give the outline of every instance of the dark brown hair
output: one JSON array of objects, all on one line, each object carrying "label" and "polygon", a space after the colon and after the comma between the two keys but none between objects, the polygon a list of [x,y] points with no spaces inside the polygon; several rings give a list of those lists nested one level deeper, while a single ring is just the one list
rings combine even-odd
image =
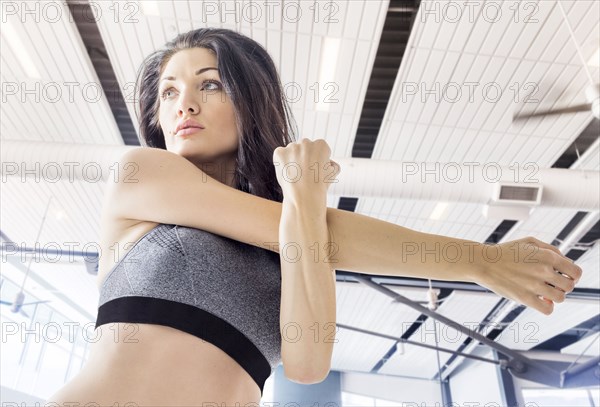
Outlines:
[{"label": "dark brown hair", "polygon": [[290,108],[287,103],[276,67],[267,51],[256,41],[232,30],[217,28],[202,28],[181,34],[166,44],[164,48],[154,52],[145,59],[138,73],[136,84],[136,94],[140,104],[135,106],[140,129],[140,142],[143,146],[166,149],[164,136],[158,121],[159,102],[158,93],[159,81],[162,69],[174,54],[181,50],[192,48],[203,48],[212,51],[216,56],[220,78],[233,103],[239,137],[234,180],[234,188],[265,198],[281,202],[283,198],[281,189],[277,181],[273,159],[273,151],[280,146],[285,146],[294,140],[296,132],[292,127],[293,119]]}]

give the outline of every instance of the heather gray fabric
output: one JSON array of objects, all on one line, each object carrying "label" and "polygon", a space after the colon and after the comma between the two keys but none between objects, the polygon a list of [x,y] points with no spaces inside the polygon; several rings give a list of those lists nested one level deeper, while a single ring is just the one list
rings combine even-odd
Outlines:
[{"label": "heather gray fabric", "polygon": [[174,225],[160,224],[141,238],[137,243],[109,273],[104,281],[100,291],[99,307],[116,298],[131,296],[150,297],[169,300],[191,305],[209,312],[228,322],[241,332],[261,351],[273,369],[281,362],[281,339],[279,329],[281,278],[279,254],[198,229]]}]

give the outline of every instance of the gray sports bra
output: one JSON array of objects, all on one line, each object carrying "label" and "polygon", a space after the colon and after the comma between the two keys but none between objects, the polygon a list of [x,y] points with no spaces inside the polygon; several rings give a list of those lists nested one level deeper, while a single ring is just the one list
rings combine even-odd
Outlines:
[{"label": "gray sports bra", "polygon": [[198,229],[167,224],[160,224],[143,236],[108,274],[101,287],[96,327],[111,322],[147,323],[172,327],[199,337],[219,347],[243,367],[253,378],[262,391],[266,380],[281,361],[280,311],[281,275],[279,254]]}]

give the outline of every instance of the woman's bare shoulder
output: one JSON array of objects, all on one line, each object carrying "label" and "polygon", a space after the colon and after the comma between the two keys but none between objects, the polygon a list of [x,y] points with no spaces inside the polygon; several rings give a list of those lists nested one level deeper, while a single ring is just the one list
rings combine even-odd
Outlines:
[{"label": "woman's bare shoulder", "polygon": [[238,190],[226,185],[209,176],[187,158],[168,151],[152,148],[134,148],[123,154],[120,160],[120,168],[130,168],[130,173],[120,173],[118,179],[111,179],[108,183],[105,200],[105,216],[110,219],[115,219],[127,226],[118,230],[130,229],[139,222],[147,222],[179,225],[204,230],[239,241],[261,247],[269,247],[266,243],[277,241],[282,204]]}]

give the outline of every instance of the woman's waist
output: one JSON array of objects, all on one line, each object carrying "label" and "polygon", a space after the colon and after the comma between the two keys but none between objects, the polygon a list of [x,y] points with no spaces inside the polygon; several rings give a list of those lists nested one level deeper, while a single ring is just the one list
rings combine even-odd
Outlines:
[{"label": "woman's waist", "polygon": [[218,377],[207,372],[201,378],[194,375],[186,376],[184,372],[179,370],[164,371],[160,374],[152,374],[148,372],[142,374],[117,364],[108,370],[91,368],[82,370],[76,376],[57,392],[47,399],[46,403],[52,402],[58,405],[91,405],[112,406],[116,405],[128,407],[157,406],[169,406],[236,405],[258,404],[261,398],[259,388],[245,389],[239,380],[231,379],[227,380],[223,377]]},{"label": "woman's waist", "polygon": [[218,347],[202,339],[170,327],[158,325],[135,323],[108,323],[97,328],[97,342],[91,346],[89,359],[81,373],[84,377],[93,376],[91,383],[124,382],[134,384],[138,391],[151,393],[160,388],[171,393],[176,390],[206,396],[234,397],[235,402],[239,398],[260,399],[260,389],[252,377],[234,360]]}]

